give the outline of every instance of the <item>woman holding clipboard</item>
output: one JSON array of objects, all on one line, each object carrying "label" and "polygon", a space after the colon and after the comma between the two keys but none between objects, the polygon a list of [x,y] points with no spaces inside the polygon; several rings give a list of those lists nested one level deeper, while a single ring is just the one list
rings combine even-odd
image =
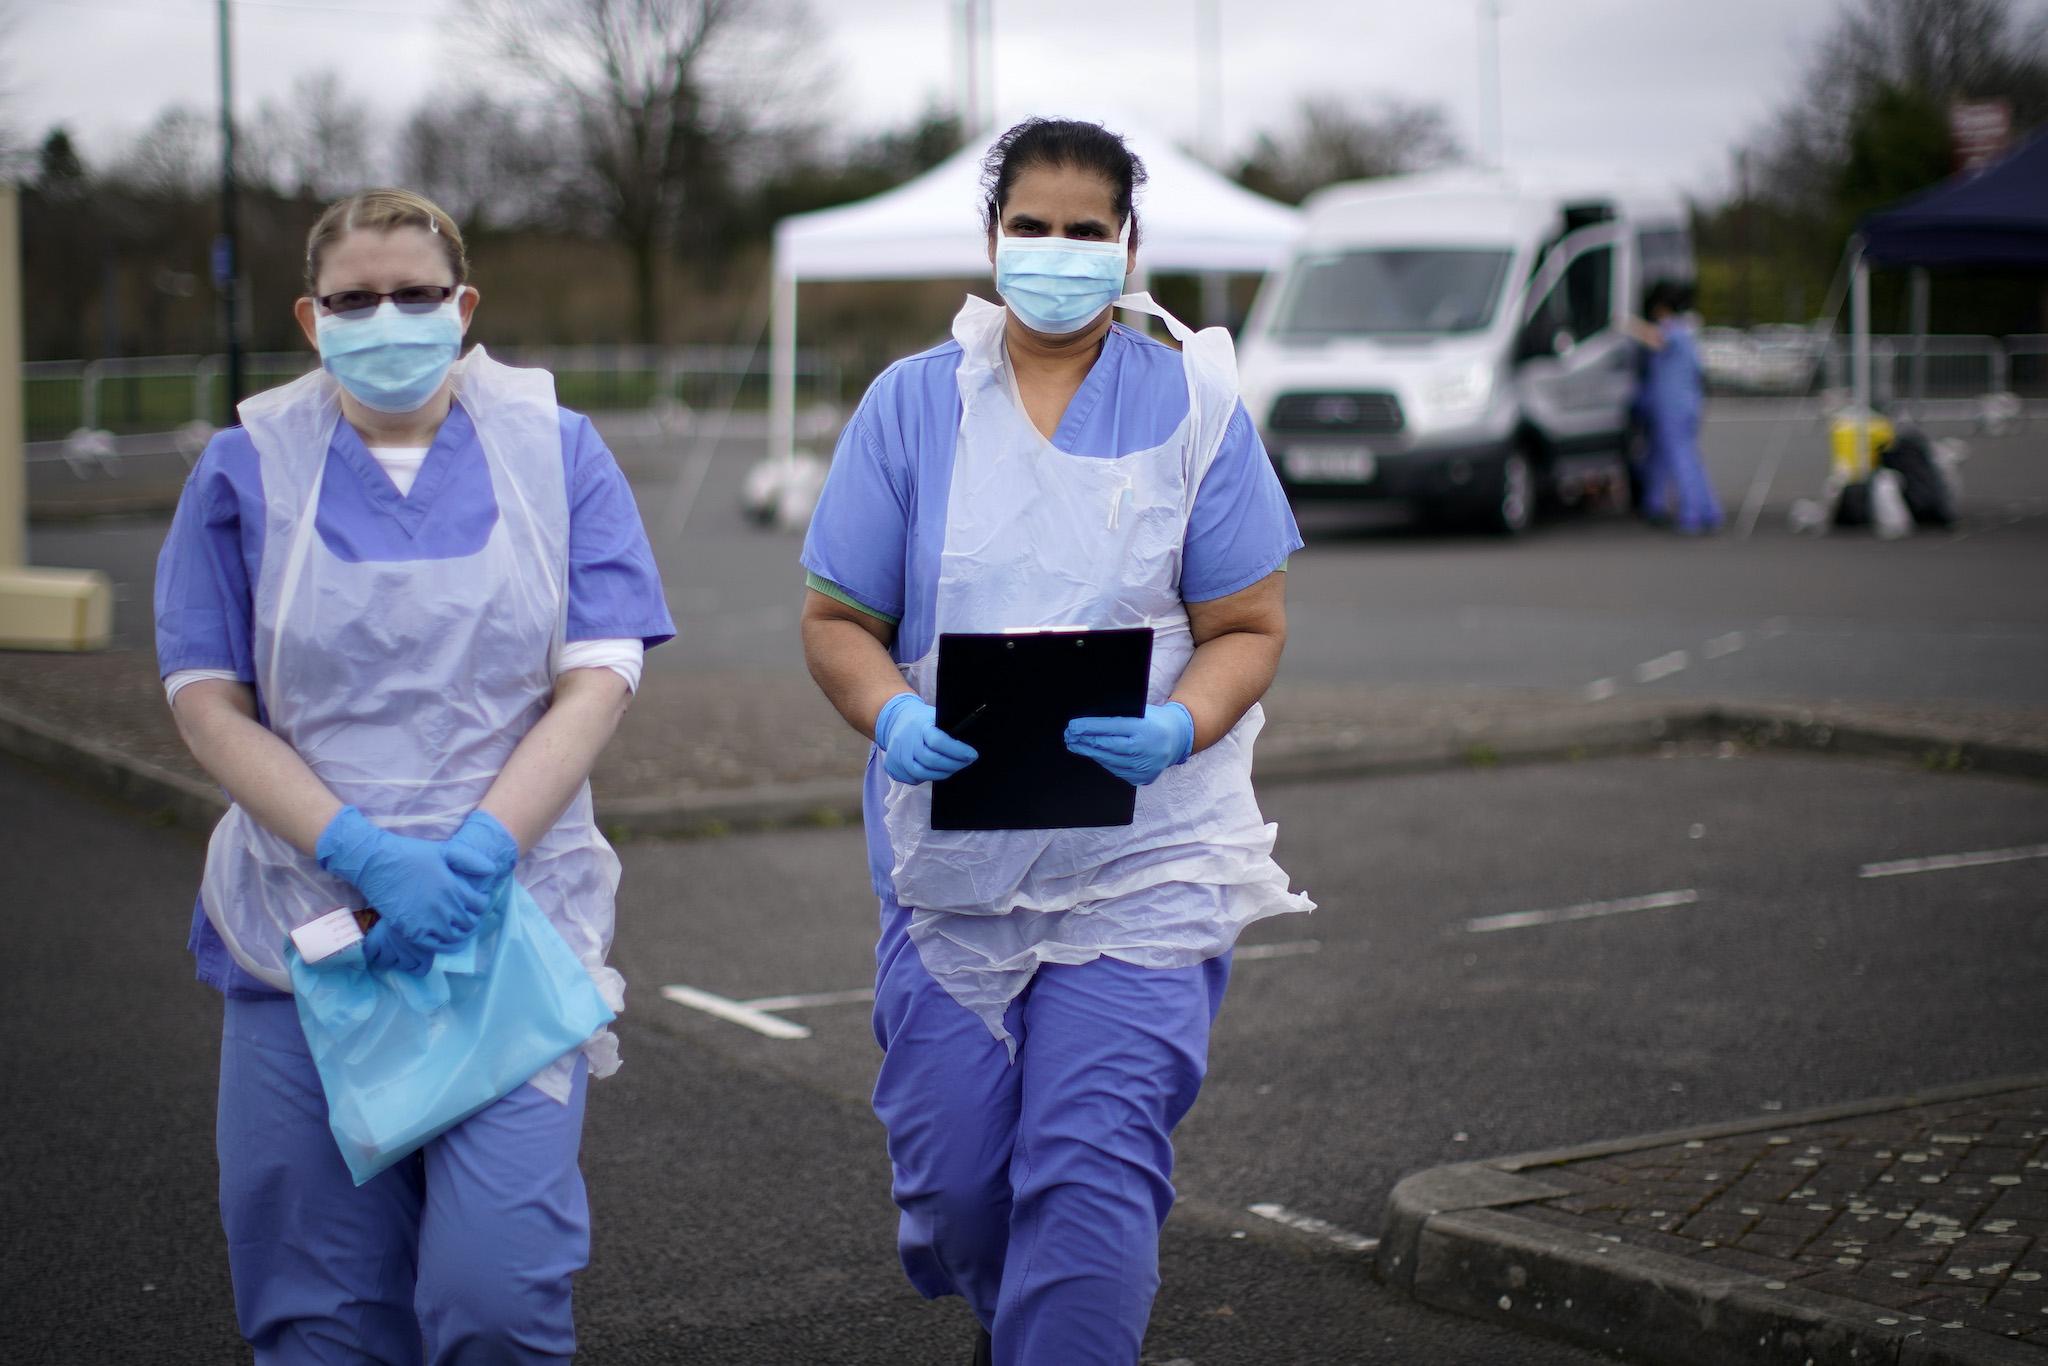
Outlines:
[{"label": "woman holding clipboard", "polygon": [[[986,159],[984,220],[1002,308],[970,296],[947,344],[893,365],[872,386],[842,437],[806,542],[805,652],[814,678],[851,725],[875,739],[864,794],[871,876],[882,906],[874,1025],[884,1053],[874,1104],[888,1131],[905,1272],[923,1295],[963,1294],[982,1325],[977,1361],[1133,1366],[1157,1286],[1157,1236],[1172,1202],[1170,1134],[1197,1095],[1237,933],[1264,916],[1313,909],[1270,858],[1273,836],[1250,791],[1251,750],[1285,638],[1283,565],[1302,542],[1253,425],[1236,396],[1233,351],[1222,330],[1192,334],[1143,295],[1121,296],[1140,241],[1133,200],[1145,171],[1120,138],[1092,123],[1032,119],[1001,136]],[[952,737],[935,725],[939,636],[1059,626],[1153,630],[1148,699],[1142,717],[1075,717],[1065,744],[1139,789],[1132,824],[1082,829],[969,831],[933,829],[930,786],[975,762],[974,733]],[[1180,351],[1112,323],[1113,304],[1162,317]]]}]

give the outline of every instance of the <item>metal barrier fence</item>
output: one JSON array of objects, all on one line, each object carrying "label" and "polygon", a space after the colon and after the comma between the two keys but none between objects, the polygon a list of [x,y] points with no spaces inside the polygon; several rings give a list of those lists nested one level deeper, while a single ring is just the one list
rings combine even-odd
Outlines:
[{"label": "metal barrier fence", "polygon": [[[118,437],[176,433],[194,423],[218,422],[225,399],[225,358],[215,354],[85,360],[32,362],[23,366],[25,437],[32,446],[62,443],[76,432],[106,432]],[[509,348],[495,354],[515,364],[545,366],[554,372],[561,403],[577,410],[604,412],[665,408],[764,407],[768,388],[765,352],[737,346]],[[244,389],[253,393],[302,375],[317,362],[311,352],[259,353],[244,357]],[[835,361],[819,351],[797,353],[797,386],[810,402],[840,402],[841,371]],[[34,454],[58,459],[47,449]]]},{"label": "metal barrier fence", "polygon": [[[1873,398],[1883,407],[1926,417],[1967,417],[1987,408],[2015,413],[2048,413],[2048,335],[1983,336],[1965,335],[1878,335],[1871,338]],[[1823,340],[1800,328],[1765,327],[1747,333],[1712,327],[1701,334],[1701,356],[1709,387],[1714,393],[1795,396],[1845,393],[1852,388],[1852,342],[1840,333]]]}]

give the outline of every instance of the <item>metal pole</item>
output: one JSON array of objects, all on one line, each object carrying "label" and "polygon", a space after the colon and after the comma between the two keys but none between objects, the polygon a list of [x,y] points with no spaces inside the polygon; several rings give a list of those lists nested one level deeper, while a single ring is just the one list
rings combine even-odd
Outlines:
[{"label": "metal pole", "polygon": [[1221,50],[1219,0],[1196,0],[1196,68],[1197,128],[1201,153],[1213,169],[1222,168],[1222,93],[1220,67]]},{"label": "metal pole", "polygon": [[1915,267],[1909,274],[1910,328],[1913,335],[1913,357],[1910,391],[1914,417],[1918,417],[1926,398],[1927,354],[1930,302],[1930,282],[1927,268]]},{"label": "metal pole", "polygon": [[232,68],[229,0],[218,0],[221,152],[221,230],[215,244],[213,267],[221,302],[227,364],[227,392],[222,426],[234,424],[236,408],[244,391],[238,292],[239,263],[236,194],[234,122],[232,112]]},{"label": "metal pole", "polygon": [[27,478],[24,447],[24,405],[22,381],[22,303],[17,189],[11,184],[0,184],[0,572],[26,564]]},{"label": "metal pole", "polygon": [[1871,369],[1869,295],[1869,267],[1859,248],[1853,266],[1851,293],[1852,368],[1852,417],[1856,424],[1856,469],[1859,477],[1867,476],[1870,469]]},{"label": "metal pole", "polygon": [[962,132],[971,143],[981,131],[980,90],[980,46],[978,36],[978,16],[980,0],[961,0],[964,102]]},{"label": "metal pole", "polygon": [[983,51],[987,54],[982,93],[984,108],[984,131],[992,131],[999,116],[996,86],[997,50],[994,35],[994,0],[981,0],[982,12],[980,36]]},{"label": "metal pole", "polygon": [[1479,0],[1480,21],[1479,74],[1481,158],[1484,164],[1496,168],[1502,165],[1504,157],[1502,115],[1501,71],[1499,41],[1500,0]]},{"label": "metal pole", "polygon": [[769,458],[773,460],[789,460],[794,450],[795,406],[794,380],[797,314],[797,280],[778,268],[771,274],[770,329]]}]

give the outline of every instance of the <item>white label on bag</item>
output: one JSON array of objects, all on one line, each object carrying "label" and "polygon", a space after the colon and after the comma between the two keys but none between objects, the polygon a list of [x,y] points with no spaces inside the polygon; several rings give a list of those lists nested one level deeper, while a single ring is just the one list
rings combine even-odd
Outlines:
[{"label": "white label on bag", "polygon": [[291,938],[303,961],[311,966],[361,941],[364,936],[358,924],[356,911],[343,907],[329,912],[292,930]]}]

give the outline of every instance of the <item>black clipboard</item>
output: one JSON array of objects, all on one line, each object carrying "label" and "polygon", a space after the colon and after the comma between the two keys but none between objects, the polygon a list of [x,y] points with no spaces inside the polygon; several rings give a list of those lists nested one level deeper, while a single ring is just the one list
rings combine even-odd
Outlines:
[{"label": "black clipboard", "polygon": [[1154,636],[1150,627],[1092,630],[1052,630],[988,634],[944,633],[939,642],[936,720],[940,729],[974,747],[980,757],[961,772],[933,784],[931,825],[940,830],[1052,829],[1131,825],[1137,790],[1090,759],[1068,752],[1063,738],[1067,722],[1078,716],[1143,716]]}]

